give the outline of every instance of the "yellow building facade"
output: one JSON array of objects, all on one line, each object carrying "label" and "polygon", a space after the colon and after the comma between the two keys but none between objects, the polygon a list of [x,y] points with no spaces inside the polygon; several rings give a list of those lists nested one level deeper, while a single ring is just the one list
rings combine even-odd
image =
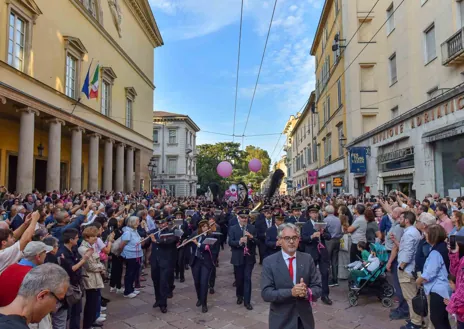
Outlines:
[{"label": "yellow building facade", "polygon": [[318,176],[319,189],[323,193],[343,193],[346,189],[347,165],[344,146],[346,131],[345,85],[343,73],[345,67],[344,58],[342,54],[343,49],[333,46],[342,43],[346,39],[343,33],[341,0],[326,0],[321,15],[310,53],[315,57],[316,69],[316,110],[318,114],[317,131]]},{"label": "yellow building facade", "polygon": [[[35,188],[44,191],[71,188],[75,191],[88,190],[126,191],[148,187],[149,177],[147,165],[152,154],[153,142],[152,114],[154,89],[154,48],[162,45],[163,41],[147,0],[0,0],[0,123],[3,127],[0,131],[0,185],[4,185],[11,191],[26,193]],[[89,99],[81,92],[88,70],[91,84],[98,66],[98,97]]]}]

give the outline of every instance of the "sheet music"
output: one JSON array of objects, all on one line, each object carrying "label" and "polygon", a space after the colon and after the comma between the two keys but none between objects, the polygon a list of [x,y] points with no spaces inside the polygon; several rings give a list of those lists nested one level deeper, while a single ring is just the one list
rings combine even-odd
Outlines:
[{"label": "sheet music", "polygon": [[201,243],[207,245],[213,245],[216,241],[217,243],[217,239],[215,238],[207,238]]},{"label": "sheet music", "polygon": [[182,230],[178,229],[177,228],[174,232],[174,235],[180,238],[181,237],[183,236],[184,232]]}]

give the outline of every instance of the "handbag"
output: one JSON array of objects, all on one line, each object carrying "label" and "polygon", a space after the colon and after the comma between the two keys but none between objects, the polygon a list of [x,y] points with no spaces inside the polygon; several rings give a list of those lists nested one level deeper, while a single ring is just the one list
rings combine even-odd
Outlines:
[{"label": "handbag", "polygon": [[351,247],[351,238],[350,234],[344,234],[342,238],[340,240],[340,250],[343,251],[349,252]]},{"label": "handbag", "polygon": [[80,285],[70,285],[66,293],[65,299],[68,306],[71,306],[77,303],[82,299],[83,295],[83,291]]},{"label": "handbag", "polygon": [[418,315],[422,317],[427,317],[428,315],[428,306],[427,297],[423,288],[424,287],[420,287],[418,290],[417,294],[412,300],[413,311]]},{"label": "handbag", "polygon": [[120,250],[120,246],[122,241],[122,236],[117,239],[117,240],[112,243],[111,249],[111,253],[117,256],[120,256],[121,252]]}]

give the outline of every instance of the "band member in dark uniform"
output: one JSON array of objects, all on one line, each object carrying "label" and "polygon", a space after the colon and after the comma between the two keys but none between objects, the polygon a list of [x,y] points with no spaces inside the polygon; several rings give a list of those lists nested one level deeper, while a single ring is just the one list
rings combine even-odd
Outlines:
[{"label": "band member in dark uniform", "polygon": [[239,225],[235,225],[230,228],[229,237],[229,244],[232,250],[231,264],[234,265],[234,269],[236,288],[237,304],[244,302],[245,307],[249,310],[253,309],[251,302],[251,292],[252,288],[251,283],[251,277],[255,262],[257,238],[256,237],[256,230],[254,226],[247,223],[249,211],[245,209],[238,212]]},{"label": "band member in dark uniform", "polygon": [[280,214],[278,214],[274,219],[274,224],[266,230],[266,238],[265,242],[266,246],[266,252],[265,257],[266,257],[275,253],[281,250],[280,241],[279,243],[278,236],[278,227],[282,224],[284,223],[284,217]]},{"label": "band member in dark uniform", "polygon": [[[197,295],[197,301],[196,306],[198,307],[202,306],[202,312],[206,313],[208,310],[207,304],[208,288],[211,272],[214,266],[211,250],[211,246],[205,244],[204,241],[208,238],[213,236],[205,234],[195,239],[190,243],[192,250],[190,265]],[[207,220],[201,220],[198,224],[198,230],[193,233],[191,238],[200,234],[207,232],[209,228]]]},{"label": "band member in dark uniform", "polygon": [[168,220],[164,218],[164,214],[162,212],[157,219],[157,225],[161,232],[153,233],[150,235],[152,243],[152,251],[150,259],[151,269],[151,275],[154,287],[156,301],[153,306],[154,308],[159,307],[162,313],[167,313],[167,299],[172,293],[171,279],[173,278],[176,259],[176,245],[179,239],[179,238],[174,235],[174,230],[168,228],[169,224]]},{"label": "band member in dark uniform", "polygon": [[[180,282],[185,282],[184,270],[185,272],[185,251],[191,246],[186,246],[177,249],[177,255],[175,271],[175,280],[180,278]],[[175,212],[176,219],[175,217],[174,229],[178,229],[184,232],[179,242],[180,244],[187,239],[190,234],[187,221],[182,218],[184,214],[180,209]],[[182,219],[182,224],[178,224],[177,221],[179,221]]]},{"label": "band member in dark uniform", "polygon": [[209,293],[214,295],[215,291],[214,289],[216,278],[216,269],[218,266],[218,259],[220,251],[220,239],[223,235],[218,231],[219,227],[215,220],[216,216],[210,216],[208,223],[209,227],[211,230],[211,237],[218,239],[216,243],[210,246],[210,248],[213,264],[214,265],[211,272],[209,280]]},{"label": "band member in dark uniform", "polygon": [[[319,222],[321,224],[319,213],[320,209],[318,205],[312,205],[308,206],[309,218],[303,226],[301,239],[305,246],[305,252],[310,254],[312,257],[316,266],[318,266],[321,274],[322,290],[322,296],[321,298],[322,302],[328,305],[332,305],[332,302],[329,297],[329,288],[328,284],[329,276],[329,270],[330,264],[328,252],[325,243],[326,240],[330,240],[331,236],[327,229],[327,228],[317,231],[314,226]],[[313,226],[313,220],[315,224]]]},{"label": "band member in dark uniform", "polygon": [[285,222],[294,224],[297,222],[305,222],[305,218],[304,217],[301,213],[301,208],[302,207],[294,205],[296,206],[292,207],[292,214],[286,218]]},{"label": "band member in dark uniform", "polygon": [[263,209],[264,216],[259,215],[255,222],[254,226],[255,225],[258,242],[259,260],[260,258],[259,264],[263,264],[261,263],[266,255],[266,230],[274,225],[274,221],[272,217],[272,213],[270,208]]},{"label": "band member in dark uniform", "polygon": [[225,211],[222,207],[218,207],[218,213],[220,210],[221,214],[216,215],[216,222],[217,222],[219,226],[218,230],[223,235],[221,235],[219,240],[221,249],[224,250],[224,246],[226,242],[227,238],[228,228],[228,218]]}]

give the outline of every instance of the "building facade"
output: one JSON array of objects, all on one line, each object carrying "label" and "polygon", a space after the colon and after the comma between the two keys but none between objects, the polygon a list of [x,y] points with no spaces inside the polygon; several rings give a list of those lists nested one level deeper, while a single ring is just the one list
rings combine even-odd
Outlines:
[{"label": "building facade", "polygon": [[309,178],[309,172],[317,170],[318,166],[317,134],[318,132],[318,115],[315,111],[315,92],[312,92],[308,101],[302,112],[298,115],[298,119],[290,133],[291,138],[292,160],[292,176],[294,193],[299,193],[305,195],[311,195],[318,191],[317,182],[312,182]]},{"label": "building facade", "polygon": [[[438,192],[442,195],[459,196],[464,194],[464,183],[458,161],[464,157],[462,131],[464,101],[463,94],[464,45],[463,41],[464,1],[386,1],[380,0],[360,30],[363,39],[348,46],[345,51],[345,63],[353,63],[345,75],[350,87],[346,92],[346,102],[348,110],[348,147],[358,160],[357,151],[363,147],[366,151],[366,172],[349,174],[350,192],[357,194],[368,191],[374,194],[385,193],[395,189],[422,199],[428,193]],[[358,25],[374,5],[365,3],[359,7],[359,3],[343,2],[344,23],[358,16]],[[347,34],[353,33],[359,26],[344,24]],[[360,50],[366,45],[360,42],[369,42],[368,47],[355,59]]]},{"label": "building facade", "polygon": [[[278,169],[282,170],[285,174],[286,176],[287,170],[287,164],[286,166],[287,160],[285,155],[283,155],[281,159],[275,163],[273,172]],[[280,185],[278,191],[279,195],[286,195],[287,193],[287,182],[286,178],[288,178],[285,176]]]},{"label": "building facade", "polygon": [[[45,191],[73,188],[75,192],[83,190],[129,191],[148,187],[149,175],[147,165],[152,153],[152,128],[151,119],[153,106],[154,82],[154,48],[162,45],[163,41],[147,0],[106,1],[72,0],[53,1],[43,0],[0,0],[0,122],[3,128],[0,132],[0,185],[6,185],[10,191],[28,193],[34,188]],[[95,86],[99,85],[97,98],[87,99],[81,91],[88,71],[92,82],[97,67]]]},{"label": "building facade", "polygon": [[181,197],[190,196],[196,196],[198,178],[196,172],[196,134],[201,130],[189,116],[173,113],[158,111],[153,112],[153,154],[155,161],[156,169],[152,178],[152,187],[164,189],[168,195]]},{"label": "building facade", "polygon": [[[321,193],[341,193],[346,192],[347,188],[346,180],[348,171],[344,143],[346,131],[345,80],[343,73],[345,69],[345,58],[341,56],[342,50],[341,46],[346,37],[344,30],[342,0],[326,0],[321,15],[310,53],[315,59],[316,92],[315,94],[316,110],[318,114],[318,127],[316,137],[316,149],[318,156],[318,180]],[[343,3],[355,3],[363,0],[356,1],[343,1]]]},{"label": "building facade", "polygon": [[293,182],[293,176],[294,174],[293,169],[293,165],[292,158],[293,160],[292,142],[292,138],[291,133],[295,125],[298,120],[299,112],[295,115],[291,115],[286,124],[282,133],[285,135],[285,142],[283,150],[286,154],[286,165],[287,171],[285,172],[285,176],[284,180],[286,184],[287,188],[287,194],[292,195],[294,191]]}]

